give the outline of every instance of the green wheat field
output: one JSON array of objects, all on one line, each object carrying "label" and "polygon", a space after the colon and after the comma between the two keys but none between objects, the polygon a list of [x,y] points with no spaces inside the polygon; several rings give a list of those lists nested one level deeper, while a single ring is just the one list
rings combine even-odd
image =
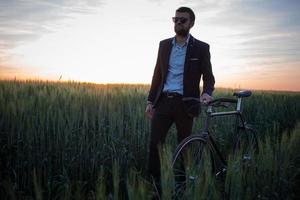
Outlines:
[{"label": "green wheat field", "polygon": [[[0,199],[4,200],[8,199],[37,200],[45,199],[74,200],[86,199],[90,200],[99,199],[150,199],[156,191],[147,174],[147,163],[150,122],[144,114],[149,85],[111,84],[100,84],[69,82],[2,80],[0,86]],[[259,140],[259,152],[246,166],[231,155],[231,146],[233,134],[232,126],[233,120],[227,117],[216,120],[213,128],[217,141],[229,164],[225,177],[221,180],[216,179],[210,171],[209,166],[203,169],[203,180],[197,185],[186,192],[187,199],[263,199],[299,199],[300,176],[300,92],[290,92],[253,91],[252,96],[245,99],[242,109],[248,122],[254,125],[257,131]],[[162,170],[162,194],[161,199],[172,199],[172,194],[174,182],[170,165],[172,154],[176,145],[175,140],[176,131],[173,126],[169,133],[166,144],[161,150]],[[217,88],[214,97],[232,97],[233,92],[238,90]],[[195,120],[193,131],[201,129],[205,112],[204,108],[200,117]]]}]

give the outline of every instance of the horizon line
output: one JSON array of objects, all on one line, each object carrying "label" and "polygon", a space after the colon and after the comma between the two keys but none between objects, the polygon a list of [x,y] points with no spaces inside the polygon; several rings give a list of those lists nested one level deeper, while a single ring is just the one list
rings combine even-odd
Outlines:
[{"label": "horizon line", "polygon": [[[26,82],[30,82],[49,83],[47,82],[56,83],[78,83],[85,84],[104,85],[132,85],[151,86],[151,83],[147,83],[129,82],[94,82],[90,81],[70,80],[57,79],[59,80],[52,79],[38,78],[18,78],[16,77],[12,78],[8,78],[0,77],[0,81],[9,81]],[[263,91],[270,92],[287,92],[300,93],[300,90],[279,89],[278,90],[270,89],[263,89],[247,88],[239,87],[237,88],[233,87],[215,86],[215,89],[228,90],[243,90],[260,91],[265,92]]]}]

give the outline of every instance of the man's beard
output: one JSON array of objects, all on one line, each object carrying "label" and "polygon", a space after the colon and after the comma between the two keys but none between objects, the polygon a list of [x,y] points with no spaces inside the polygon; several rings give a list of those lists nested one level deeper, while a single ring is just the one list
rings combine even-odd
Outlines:
[{"label": "man's beard", "polygon": [[175,26],[174,30],[175,28],[175,33],[180,36],[185,37],[189,34],[189,30],[181,29],[178,30],[178,28],[177,30]]}]

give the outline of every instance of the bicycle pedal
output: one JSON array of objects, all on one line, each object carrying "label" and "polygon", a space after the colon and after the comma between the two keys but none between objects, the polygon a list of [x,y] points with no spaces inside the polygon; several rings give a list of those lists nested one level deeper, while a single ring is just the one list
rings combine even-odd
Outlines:
[{"label": "bicycle pedal", "polygon": [[221,176],[226,173],[227,169],[225,167],[223,168],[219,171],[217,172],[215,176],[217,177]]},{"label": "bicycle pedal", "polygon": [[250,161],[252,159],[251,156],[245,155],[242,157],[243,162],[244,161]]},{"label": "bicycle pedal", "polygon": [[189,180],[194,180],[198,177],[193,176],[189,176]]}]

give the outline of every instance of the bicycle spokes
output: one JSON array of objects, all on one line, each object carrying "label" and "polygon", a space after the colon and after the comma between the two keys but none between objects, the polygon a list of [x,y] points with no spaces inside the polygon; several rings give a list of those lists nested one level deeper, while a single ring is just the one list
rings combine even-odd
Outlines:
[{"label": "bicycle spokes", "polygon": [[205,177],[205,171],[207,168],[211,172],[212,167],[211,164],[212,159],[210,159],[211,155],[210,151],[205,141],[199,140],[194,140],[196,141],[191,141],[181,148],[179,153],[174,163],[173,167],[175,178],[175,182],[176,196],[181,196],[187,192],[195,189],[195,187],[201,185],[204,180],[203,177]]}]

